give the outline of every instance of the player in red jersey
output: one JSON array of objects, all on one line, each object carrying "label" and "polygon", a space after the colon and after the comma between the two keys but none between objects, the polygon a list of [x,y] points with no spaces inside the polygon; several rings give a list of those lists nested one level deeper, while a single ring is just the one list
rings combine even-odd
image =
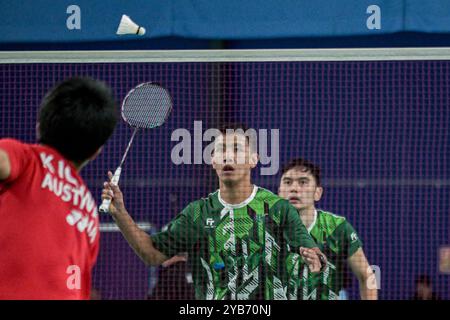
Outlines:
[{"label": "player in red jersey", "polygon": [[79,174],[80,170],[99,153],[103,145],[112,133],[117,122],[116,105],[109,89],[101,82],[88,78],[73,78],[63,82],[50,91],[43,100],[38,117],[37,131],[39,144],[28,144],[12,139],[0,139],[0,299],[89,299],[91,284],[91,271],[97,257],[99,242],[99,221],[95,201]]}]

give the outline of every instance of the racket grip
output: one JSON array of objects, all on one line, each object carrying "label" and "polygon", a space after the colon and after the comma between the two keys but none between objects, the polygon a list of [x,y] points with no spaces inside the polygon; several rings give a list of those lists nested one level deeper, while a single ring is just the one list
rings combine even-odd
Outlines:
[{"label": "racket grip", "polygon": [[102,213],[108,213],[109,211],[109,207],[111,203],[111,199],[103,199],[102,203],[99,208],[99,211]]},{"label": "racket grip", "polygon": [[[99,211],[102,213],[107,213],[109,212],[109,208],[111,203],[111,199],[103,199],[102,203],[99,208]],[[117,186],[120,178],[122,168],[120,167],[118,167],[115,172],[111,180],[111,182],[112,184]]]}]

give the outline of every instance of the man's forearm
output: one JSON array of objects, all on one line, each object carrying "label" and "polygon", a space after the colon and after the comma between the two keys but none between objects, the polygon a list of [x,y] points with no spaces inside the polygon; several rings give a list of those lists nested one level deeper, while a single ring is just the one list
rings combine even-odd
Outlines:
[{"label": "man's forearm", "polygon": [[351,255],[348,260],[350,268],[352,269],[352,271],[357,278],[359,283],[360,295],[362,300],[377,300],[378,296],[376,275],[374,274],[372,269],[369,264],[362,248],[358,248],[356,252]]},{"label": "man's forearm", "polygon": [[153,245],[151,237],[147,233],[140,229],[130,216],[126,211],[122,211],[122,212],[112,215],[121,232],[126,240],[136,253],[143,261],[147,265],[159,265],[163,263],[168,258],[156,249]]},{"label": "man's forearm", "polygon": [[362,300],[377,300],[378,298],[378,293],[377,289],[371,288],[370,289],[370,285],[368,282],[368,278],[367,278],[359,281],[360,295]]}]

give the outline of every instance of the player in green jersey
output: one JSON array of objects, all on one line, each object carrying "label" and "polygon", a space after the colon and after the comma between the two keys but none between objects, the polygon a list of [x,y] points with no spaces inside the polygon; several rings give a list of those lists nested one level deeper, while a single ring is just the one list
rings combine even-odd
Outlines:
[{"label": "player in green jersey", "polygon": [[282,168],[282,175],[278,194],[289,201],[298,211],[302,221],[322,252],[327,256],[328,261],[324,272],[319,274],[311,274],[307,268],[301,265],[297,289],[299,299],[335,300],[339,298],[339,292],[343,287],[345,264],[348,264],[359,282],[360,293],[361,299],[377,299],[377,290],[373,280],[374,276],[362,248],[362,243],[352,225],[343,217],[316,208],[315,203],[321,199],[323,191],[321,184],[320,167],[304,159],[293,159]]},{"label": "player in green jersey", "polygon": [[293,274],[297,277],[300,260],[305,260],[311,271],[315,273],[321,271],[323,257],[302,223],[296,210],[289,202],[265,189],[256,186],[251,183],[250,174],[258,160],[258,154],[250,146],[249,138],[245,133],[246,129],[238,126],[229,126],[221,130],[214,143],[212,165],[219,178],[219,190],[202,199],[190,203],[169,225],[166,231],[151,236],[137,227],[124,206],[123,197],[119,188],[106,182],[102,197],[114,199],[109,210],[127,241],[144,262],[149,265],[158,265],[181,252],[188,252],[192,267],[196,298],[201,299],[284,299],[296,298],[288,290]]}]

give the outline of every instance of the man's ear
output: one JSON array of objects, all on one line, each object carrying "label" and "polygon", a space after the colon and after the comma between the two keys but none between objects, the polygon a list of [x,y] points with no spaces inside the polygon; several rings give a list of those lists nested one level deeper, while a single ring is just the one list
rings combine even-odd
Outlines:
[{"label": "man's ear", "polygon": [[[212,151],[211,156],[211,164],[214,170],[216,170],[217,166],[218,158],[220,154],[216,157],[216,155],[214,151]],[[220,162],[220,159],[219,160]]]},{"label": "man's ear", "polygon": [[216,161],[214,155],[212,155],[211,162],[212,168],[215,169],[216,169]]},{"label": "man's ear", "polygon": [[323,188],[321,187],[316,187],[316,189],[314,195],[314,199],[315,201],[319,201],[321,199],[323,192]]},{"label": "man's ear", "polygon": [[259,154],[255,152],[256,153],[251,153],[250,156],[250,160],[249,158],[250,165],[252,169],[256,167],[259,161]]}]

